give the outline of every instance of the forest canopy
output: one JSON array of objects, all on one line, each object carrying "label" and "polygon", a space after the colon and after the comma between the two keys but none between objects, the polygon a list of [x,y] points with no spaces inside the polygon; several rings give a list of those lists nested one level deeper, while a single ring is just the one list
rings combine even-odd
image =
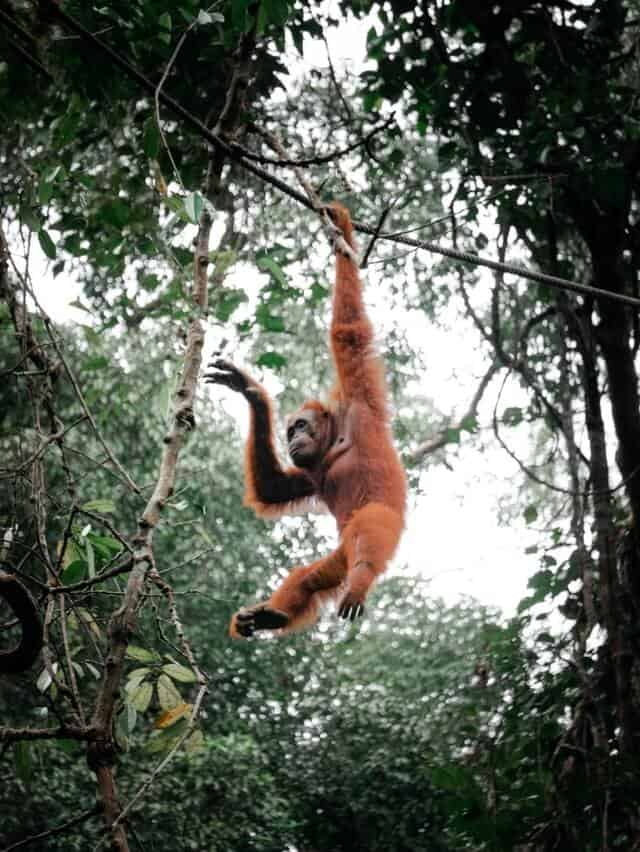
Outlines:
[{"label": "forest canopy", "polygon": [[[640,4],[633,0],[342,2],[143,0],[99,5],[68,0],[5,0],[0,6],[0,324],[0,446],[0,651],[19,646],[21,665],[0,675],[0,849],[178,849],[271,852],[518,850],[584,852],[640,848],[640,404],[639,389]],[[246,426],[228,394],[203,384],[204,361],[214,351],[248,367],[273,391],[283,414],[332,384],[326,341],[331,302],[332,250],[320,208],[334,198],[348,206],[356,222],[361,272],[392,399],[393,433],[410,481],[408,544],[370,598],[364,619],[344,625],[328,613],[305,635],[237,643],[226,635],[230,614],[247,600],[269,595],[293,564],[304,564],[331,547],[326,520],[311,516],[265,524],[242,507],[242,443]],[[518,589],[517,571],[530,573],[518,606],[500,610],[500,588]],[[23,637],[20,606],[37,613]],[[446,600],[433,592],[449,571]],[[469,563],[457,577],[457,553]]]}]

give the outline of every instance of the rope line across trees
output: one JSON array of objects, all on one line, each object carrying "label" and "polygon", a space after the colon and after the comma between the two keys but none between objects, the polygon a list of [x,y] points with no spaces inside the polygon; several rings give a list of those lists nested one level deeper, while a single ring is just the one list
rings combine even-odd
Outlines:
[{"label": "rope line across trees", "polygon": [[[259,178],[306,207],[315,211],[314,204],[305,196],[277,177],[250,160],[254,155],[236,143],[228,144],[185,108],[159,88],[112,48],[84,27],[74,18],[50,0],[49,5],[51,12],[56,16],[71,30],[100,49],[104,53],[131,78],[183,120],[202,138],[215,147],[222,150],[228,157]],[[472,265],[483,267],[552,287],[586,296],[615,301],[640,309],[640,299],[629,295],[610,291],[587,284],[532,270],[523,266],[498,261],[475,254],[443,246],[437,243],[386,233],[360,222],[354,221],[354,230],[376,238],[410,246]],[[286,160],[279,164],[287,168],[291,162]]]}]

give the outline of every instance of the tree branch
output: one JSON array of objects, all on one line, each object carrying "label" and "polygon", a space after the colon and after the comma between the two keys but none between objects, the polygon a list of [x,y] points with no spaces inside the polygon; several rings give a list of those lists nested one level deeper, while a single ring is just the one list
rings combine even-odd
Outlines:
[{"label": "tree branch", "polygon": [[449,435],[452,430],[461,430],[465,428],[465,421],[477,415],[477,409],[484,394],[493,377],[502,366],[500,360],[496,359],[492,363],[482,378],[470,402],[464,415],[457,421],[441,429],[436,435],[420,444],[410,455],[409,459],[413,462],[417,462],[441,448],[451,441]]}]

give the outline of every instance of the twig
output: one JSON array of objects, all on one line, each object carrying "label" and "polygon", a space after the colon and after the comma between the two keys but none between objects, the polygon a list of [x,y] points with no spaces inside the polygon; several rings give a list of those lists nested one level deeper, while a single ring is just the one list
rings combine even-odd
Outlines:
[{"label": "twig", "polygon": [[391,210],[391,206],[387,206],[383,209],[375,229],[375,232],[370,240],[360,265],[363,270],[367,267],[368,261],[376,241],[378,238],[386,220]]},{"label": "twig", "polygon": [[230,147],[244,158],[266,165],[295,168],[305,167],[325,164],[340,159],[360,147],[366,146],[373,137],[395,123],[395,114],[376,126],[367,133],[350,145],[327,154],[297,159],[292,159],[285,156],[277,158],[270,158],[255,153],[237,143],[231,143]]},{"label": "twig", "polygon": [[494,408],[492,420],[494,434],[499,444],[511,458],[515,461],[518,466],[527,476],[538,484],[555,492],[573,497],[576,493],[571,489],[563,488],[545,480],[537,474],[518,457],[514,451],[512,451],[501,436],[499,429],[499,421],[497,415],[497,409],[501,399],[504,388],[511,372],[510,368],[506,373],[498,394]]},{"label": "twig", "polygon": [[59,596],[60,623],[64,650],[67,667],[72,699],[82,726],[86,728],[86,721],[82,702],[78,688],[77,680],[70,649],[68,634],[66,615],[66,607],[65,594]]},{"label": "twig", "polygon": [[162,593],[166,599],[169,612],[170,619],[176,631],[182,650],[190,665],[196,674],[199,686],[206,686],[207,679],[205,675],[198,666],[190,644],[185,635],[184,629],[176,607],[173,588],[161,577],[157,571],[150,572],[150,579]]},{"label": "twig", "polygon": [[485,392],[493,377],[502,365],[497,357],[490,366],[482,378],[467,408],[466,412],[457,422],[442,429],[433,437],[420,444],[409,456],[410,460],[416,462],[446,445],[450,440],[447,434],[452,430],[460,430],[465,428],[465,421],[476,416],[479,404]]},{"label": "twig", "polygon": [[84,822],[88,819],[101,813],[102,807],[96,804],[89,810],[59,826],[21,840],[4,848],[1,852],[13,852],[13,851],[45,838],[64,833],[70,829]]},{"label": "twig", "polygon": [[172,153],[162,126],[160,114],[160,94],[168,76],[183,45],[188,35],[197,23],[198,19],[196,17],[186,29],[180,38],[167,64],[154,94],[155,114],[155,118],[159,133],[164,147],[170,160],[174,175],[182,190],[186,191],[178,168],[173,157]]},{"label": "twig", "polygon": [[17,741],[30,741],[54,739],[71,739],[79,741],[87,741],[93,736],[94,732],[90,727],[82,727],[63,724],[55,728],[16,728],[0,727],[0,741],[12,742]]},{"label": "twig", "polygon": [[[329,44],[323,31],[321,36],[324,43],[331,79],[346,114],[349,125],[354,123],[354,114],[352,109],[343,92],[337,77],[331,56]],[[364,148],[369,156],[374,162],[379,163],[378,159],[369,146],[367,141]]]},{"label": "twig", "polygon": [[[18,466],[11,468],[11,475],[15,476],[39,459],[50,444],[56,442],[60,442],[68,433],[87,419],[84,414],[66,427],[62,427],[56,432],[48,434],[41,442],[39,446],[33,453],[33,454],[20,463]],[[0,479],[5,478],[4,474]]]},{"label": "twig", "polygon": [[134,492],[140,496],[141,490],[118,460],[102,435],[92,414],[85,400],[74,373],[71,369],[57,341],[50,318],[38,304],[46,330],[54,348],[66,372],[75,394],[85,415],[91,426],[96,438],[111,462]]},{"label": "twig", "polygon": [[200,710],[203,699],[207,692],[207,686],[202,684],[195,699],[187,727],[179,737],[169,752],[152,771],[147,779],[143,782],[124,808],[122,810],[112,825],[112,829],[117,828],[126,817],[138,800],[144,796],[147,791],[153,784],[155,780],[170,762],[189,736],[193,733]]},{"label": "twig", "polygon": [[[334,225],[327,213],[318,195],[307,179],[302,170],[294,167],[294,172],[298,181],[312,204],[315,211],[320,215],[322,223],[330,241],[338,251],[352,258],[358,264],[356,252],[345,241],[342,234]],[[262,136],[272,149],[282,156],[286,156],[286,152],[280,139],[273,133],[257,128],[254,124],[254,129]]]}]

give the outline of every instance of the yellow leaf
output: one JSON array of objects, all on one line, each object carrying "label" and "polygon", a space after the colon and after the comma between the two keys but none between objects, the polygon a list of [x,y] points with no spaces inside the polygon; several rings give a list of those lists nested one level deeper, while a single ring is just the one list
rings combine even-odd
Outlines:
[{"label": "yellow leaf", "polygon": [[177,721],[190,713],[192,709],[192,705],[184,702],[163,713],[155,720],[154,727],[157,729],[165,729],[170,727],[176,723]]}]

